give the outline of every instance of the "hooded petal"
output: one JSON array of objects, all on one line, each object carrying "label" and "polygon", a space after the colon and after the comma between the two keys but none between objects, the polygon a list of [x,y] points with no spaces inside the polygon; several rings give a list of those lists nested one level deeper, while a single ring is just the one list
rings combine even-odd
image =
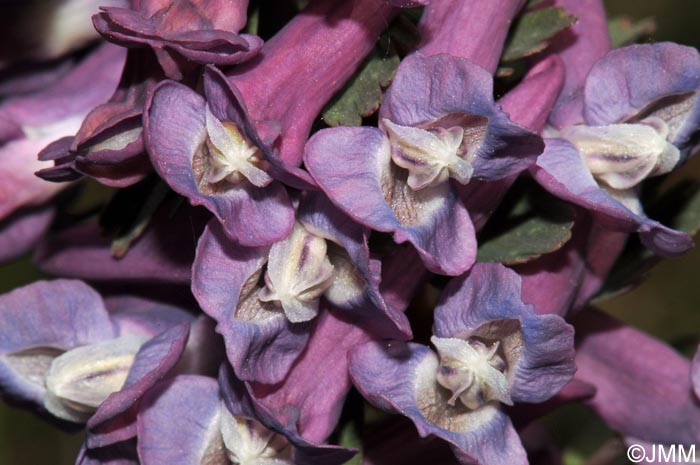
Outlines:
[{"label": "hooded petal", "polygon": [[576,363],[578,368],[577,378],[595,386],[597,390],[596,395],[588,402],[601,417],[614,429],[626,435],[655,444],[697,444],[700,440],[700,406],[693,394],[689,376],[690,362],[663,343],[594,309],[587,309],[576,317],[574,323],[577,333]]},{"label": "hooded petal", "polygon": [[465,464],[477,463],[481,465],[527,464],[525,451],[507,415],[491,404],[487,404],[476,410],[470,410],[460,404],[453,407],[448,404],[449,392],[438,385],[435,379],[439,364],[438,357],[427,347],[417,344],[371,342],[358,347],[350,355],[350,371],[354,384],[367,399],[376,406],[385,410],[403,414],[414,422],[421,437],[435,435],[449,442],[459,461]]},{"label": "hooded petal", "polygon": [[402,339],[411,335],[409,322],[401,310],[390,307],[385,301],[379,290],[381,278],[381,262],[370,258],[366,229],[347,216],[331,203],[326,196],[318,192],[308,192],[300,204],[297,215],[298,219],[309,231],[330,241],[329,246],[331,261],[334,267],[335,279],[325,294],[326,299],[337,309],[344,311],[347,317],[382,336]]},{"label": "hooded petal", "polygon": [[44,379],[53,359],[65,351],[76,347],[96,343],[113,338],[117,335],[100,296],[83,282],[66,280],[36,282],[0,296],[0,327],[4,336],[0,339],[0,385],[4,394],[15,399],[33,402],[42,407],[45,390]]},{"label": "hooded petal", "polygon": [[574,146],[564,139],[548,139],[545,151],[538,159],[533,174],[539,183],[554,195],[588,209],[610,228],[627,232],[638,232],[643,243],[656,253],[666,256],[676,256],[682,254],[692,247],[693,241],[687,234],[673,230],[641,214],[636,214],[600,188]]},{"label": "hooded petal", "polygon": [[600,126],[640,119],[651,116],[659,117],[669,125],[668,140],[687,153],[691,139],[700,123],[700,103],[698,95],[700,88],[700,55],[696,49],[671,43],[656,43],[630,46],[610,52],[593,66],[586,80],[584,113],[587,123],[592,126]]},{"label": "hooded petal", "polygon": [[260,273],[267,259],[268,247],[244,248],[236,245],[225,234],[220,223],[211,221],[199,241],[193,272],[192,290],[204,311],[217,321],[217,331],[224,336],[229,358],[239,378],[274,384],[282,380],[292,364],[304,348],[308,335],[309,323],[292,324],[274,304],[263,302],[258,298]]},{"label": "hooded petal", "polygon": [[387,93],[381,109],[381,117],[401,126],[423,127],[434,124],[465,127],[464,146],[473,156],[474,178],[489,180],[501,179],[520,172],[530,166],[544,147],[541,138],[527,129],[512,122],[493,99],[493,77],[485,70],[467,60],[447,55],[439,55],[428,57],[416,53],[403,60]]},{"label": "hooded petal", "polygon": [[358,128],[347,127],[322,130],[316,133],[307,143],[305,155],[306,167],[322,189],[338,207],[355,220],[378,231],[394,233],[394,239],[399,243],[409,241],[417,248],[428,268],[433,271],[451,275],[459,274],[469,268],[475,259],[475,243],[472,226],[467,213],[461,203],[457,202],[454,191],[448,182],[414,192],[406,183],[404,170],[392,165],[388,138],[378,129],[364,127]]},{"label": "hooded petal", "polygon": [[515,272],[499,264],[477,263],[466,276],[453,279],[445,289],[435,310],[434,333],[438,338],[454,338],[465,339],[474,335],[482,340],[497,342],[505,357],[506,366],[505,371],[510,387],[510,394],[514,402],[543,402],[557,393],[571,378],[575,370],[573,362],[573,328],[557,315],[536,315],[531,305],[523,304],[521,294],[521,279]]},{"label": "hooded petal", "polygon": [[273,182],[264,188],[255,187],[244,180],[237,184],[218,187],[222,183],[210,184],[206,178],[207,129],[205,122],[205,100],[183,85],[167,81],[157,87],[146,107],[144,121],[146,144],[157,172],[175,191],[187,197],[193,205],[203,205],[213,213],[225,227],[228,234],[243,245],[250,246],[266,245],[281,239],[290,232],[293,222],[293,211],[287,192],[281,184]]}]

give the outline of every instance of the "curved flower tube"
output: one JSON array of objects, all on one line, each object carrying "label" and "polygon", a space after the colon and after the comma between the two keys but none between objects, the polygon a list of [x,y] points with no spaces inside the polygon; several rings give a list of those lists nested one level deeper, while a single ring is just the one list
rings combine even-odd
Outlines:
[{"label": "curved flower tube", "polygon": [[423,345],[392,342],[384,343],[372,342],[359,347],[350,354],[350,371],[354,384],[372,403],[383,409],[404,414],[414,422],[421,436],[434,435],[448,441],[460,463],[496,464],[527,463],[525,452],[508,417],[498,406],[502,403],[510,406],[515,402],[541,403],[557,393],[571,378],[575,369],[573,362],[573,328],[556,315],[535,315],[531,306],[522,303],[519,277],[509,269],[497,264],[478,264],[463,277],[453,279],[446,288],[435,312],[434,335],[431,339],[438,353]]}]

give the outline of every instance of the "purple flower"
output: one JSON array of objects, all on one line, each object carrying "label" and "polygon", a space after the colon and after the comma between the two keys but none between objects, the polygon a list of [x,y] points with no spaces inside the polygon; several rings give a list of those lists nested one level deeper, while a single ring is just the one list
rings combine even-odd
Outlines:
[{"label": "purple flower", "polygon": [[192,67],[192,63],[201,64],[234,65],[249,59],[258,53],[262,43],[260,37],[237,33],[247,22],[247,0],[242,0],[233,2],[224,0],[197,1],[181,0],[142,0],[135,3],[136,9],[109,7],[102,8],[102,12],[93,17],[95,27],[106,39],[118,44],[131,47],[148,46],[153,49],[160,64],[167,76],[173,79],[182,79],[187,70]]},{"label": "purple flower", "polygon": [[695,355],[692,361],[691,372],[691,381],[696,397],[700,400],[700,346],[695,354]]},{"label": "purple flower", "polygon": [[375,230],[393,233],[396,243],[408,241],[416,247],[429,270],[443,274],[457,275],[467,270],[474,262],[476,251],[474,231],[466,209],[458,200],[450,178],[465,185],[473,178],[491,181],[510,176],[527,168],[542,148],[541,141],[536,135],[513,123],[493,101],[492,75],[466,60],[444,55],[430,57],[414,54],[402,62],[380,112],[380,129],[367,127],[326,129],[318,132],[307,143],[305,157],[306,167],[319,185],[336,205],[355,220]]},{"label": "purple flower", "polygon": [[165,463],[176,465],[188,465],[197,463],[252,463],[285,465],[302,464],[343,464],[353,453],[343,448],[313,444],[296,435],[277,429],[277,425],[267,423],[264,408],[256,405],[240,382],[222,370],[218,384],[215,379],[201,376],[179,376],[160,384],[145,400],[138,416],[139,433],[138,438],[139,457],[143,465],[157,465]]},{"label": "purple flower", "polygon": [[339,212],[320,194],[310,194],[302,199],[297,219],[291,232],[286,238],[267,247],[241,248],[227,238],[218,223],[211,222],[200,239],[193,271],[193,291],[203,309],[219,323],[217,330],[225,337],[229,357],[238,377],[245,380],[273,384],[281,381],[306,345],[315,320],[324,307],[332,308],[358,324],[379,335],[404,339],[410,336],[410,328],[401,308],[396,309],[386,303],[379,289],[381,277],[380,262],[370,257],[364,230]]},{"label": "purple flower", "polygon": [[5,335],[0,344],[0,386],[4,396],[35,407],[39,411],[72,423],[88,423],[87,447],[101,447],[133,437],[135,429],[132,407],[146,391],[173,368],[184,351],[193,317],[181,309],[152,302],[116,308],[110,314],[97,293],[80,281],[59,280],[38,282],[0,296],[0,325]]},{"label": "purple flower", "polygon": [[[612,51],[594,65],[585,82],[583,97],[583,114],[586,124],[566,126],[553,133],[558,139],[549,139],[544,153],[538,159],[534,173],[539,182],[556,195],[591,210],[604,225],[625,232],[639,232],[642,242],[657,253],[670,256],[682,254],[693,245],[689,235],[672,230],[644,216],[637,194],[638,186],[645,178],[668,173],[686,158],[692,149],[700,117],[698,106],[698,89],[700,85],[700,54],[694,49],[669,43],[651,45],[638,45]],[[665,71],[659,76],[660,69]]]},{"label": "purple flower", "polygon": [[263,144],[238,97],[236,91],[219,71],[209,66],[204,75],[204,98],[182,84],[167,80],[158,85],[146,107],[144,118],[145,138],[154,167],[160,176],[177,192],[187,197],[193,205],[203,205],[215,215],[231,238],[244,246],[263,246],[278,241],[288,235],[293,225],[294,214],[290,199],[284,187],[267,173],[267,164],[259,148]]},{"label": "purple flower", "polygon": [[448,441],[461,463],[497,464],[527,463],[524,450],[508,417],[500,408],[500,404],[511,405],[515,402],[541,403],[557,393],[571,378],[575,369],[573,363],[573,329],[556,315],[535,315],[531,306],[522,303],[519,277],[509,269],[497,264],[477,264],[467,275],[454,279],[449,283],[435,312],[434,335],[431,339],[438,353],[423,345],[392,342],[372,342],[359,347],[351,353],[350,370],[354,383],[365,397],[380,408],[406,415],[415,423],[421,436],[435,435]]}]

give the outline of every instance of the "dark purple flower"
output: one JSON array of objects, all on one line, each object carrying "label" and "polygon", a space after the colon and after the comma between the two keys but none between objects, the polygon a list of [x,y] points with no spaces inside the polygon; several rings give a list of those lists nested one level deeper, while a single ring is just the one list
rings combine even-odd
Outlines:
[{"label": "dark purple flower", "polygon": [[700,85],[700,54],[694,49],[669,43],[638,45],[612,51],[594,65],[585,82],[583,97],[583,113],[585,124],[566,126],[551,134],[560,139],[549,139],[544,153],[539,158],[533,172],[540,183],[556,195],[588,209],[606,226],[623,232],[639,232],[642,242],[657,253],[670,256],[682,254],[692,246],[692,239],[686,234],[672,230],[645,216],[637,194],[639,184],[648,177],[668,173],[686,158],[695,144],[694,139],[700,119],[698,92]]},{"label": "dark purple flower", "polygon": [[196,0],[140,0],[135,2],[134,9],[110,7],[102,8],[102,12],[93,17],[95,28],[108,40],[120,45],[130,47],[147,46],[152,48],[160,64],[167,76],[173,79],[182,79],[184,74],[192,67],[192,63],[201,64],[232,65],[245,61],[257,54],[263,42],[256,36],[238,33],[247,21],[248,0]]},{"label": "dark purple flower", "polygon": [[449,283],[435,312],[434,335],[431,340],[437,349],[438,355],[426,346],[396,342],[372,342],[359,347],[351,353],[350,370],[354,383],[367,399],[381,408],[406,415],[415,423],[421,436],[435,435],[448,441],[460,462],[483,464],[527,463],[525,452],[508,417],[498,406],[502,403],[510,406],[515,402],[541,403],[557,393],[571,378],[575,369],[573,363],[573,329],[556,315],[536,315],[531,306],[522,303],[519,277],[512,271],[498,264],[477,264],[466,276],[454,279]]},{"label": "dark purple flower", "polygon": [[466,209],[458,200],[450,178],[461,184],[467,184],[472,178],[490,181],[510,176],[527,168],[541,149],[541,140],[534,134],[511,122],[493,100],[492,75],[466,60],[445,55],[429,57],[415,54],[402,61],[380,111],[380,129],[367,127],[351,128],[333,128],[319,131],[307,143],[305,157],[306,167],[319,185],[336,205],[355,220],[375,230],[393,233],[396,243],[408,241],[414,245],[431,271],[449,275],[460,275],[473,264],[476,253],[474,231]]}]

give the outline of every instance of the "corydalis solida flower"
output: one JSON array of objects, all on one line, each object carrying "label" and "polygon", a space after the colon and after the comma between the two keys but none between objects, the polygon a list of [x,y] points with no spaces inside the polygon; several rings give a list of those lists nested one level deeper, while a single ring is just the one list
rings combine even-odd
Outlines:
[{"label": "corydalis solida flower", "polygon": [[571,378],[575,369],[573,362],[573,329],[559,317],[552,315],[536,315],[530,306],[522,303],[520,278],[511,270],[496,264],[477,264],[464,277],[454,278],[446,288],[435,312],[433,343],[439,354],[420,344],[393,342],[372,342],[359,347],[351,354],[350,369],[354,384],[372,403],[383,409],[408,416],[416,425],[421,436],[435,435],[449,442],[460,462],[483,464],[527,463],[525,452],[507,415],[500,409],[499,404],[511,405],[515,402],[543,402],[557,393]]}]

